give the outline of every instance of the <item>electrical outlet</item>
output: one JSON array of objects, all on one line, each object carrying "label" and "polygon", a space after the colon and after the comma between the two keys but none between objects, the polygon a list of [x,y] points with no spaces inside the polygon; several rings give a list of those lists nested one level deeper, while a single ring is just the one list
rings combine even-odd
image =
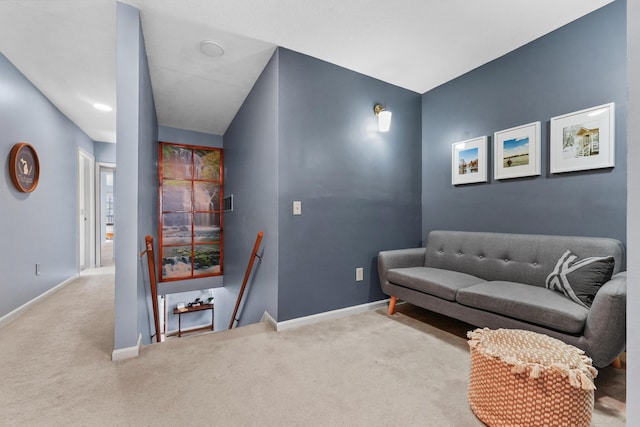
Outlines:
[{"label": "electrical outlet", "polygon": [[40,275],[41,273],[41,264],[37,263],[36,264],[35,273],[36,275]]},{"label": "electrical outlet", "polygon": [[356,268],[356,281],[363,281],[363,276],[364,272],[362,267],[358,267],[360,268]]},{"label": "electrical outlet", "polygon": [[293,215],[301,215],[301,201],[293,201]]}]

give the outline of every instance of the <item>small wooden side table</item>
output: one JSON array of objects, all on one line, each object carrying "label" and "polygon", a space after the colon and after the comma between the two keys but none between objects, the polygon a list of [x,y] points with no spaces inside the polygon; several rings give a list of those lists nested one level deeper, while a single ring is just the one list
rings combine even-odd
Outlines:
[{"label": "small wooden side table", "polygon": [[178,315],[179,323],[178,333],[178,337],[181,337],[181,315],[186,313],[197,312],[205,310],[211,310],[212,314],[211,326],[207,326],[199,328],[193,329],[188,330],[189,333],[204,330],[214,330],[214,304],[201,304],[203,305],[187,307],[183,309],[174,308],[173,313]]}]

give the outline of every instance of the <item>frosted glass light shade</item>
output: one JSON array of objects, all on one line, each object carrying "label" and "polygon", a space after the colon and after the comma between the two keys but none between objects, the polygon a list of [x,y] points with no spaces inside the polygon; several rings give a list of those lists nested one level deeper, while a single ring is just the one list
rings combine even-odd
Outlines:
[{"label": "frosted glass light shade", "polygon": [[390,128],[392,113],[389,111],[385,110],[378,112],[378,128],[380,132],[388,132]]}]

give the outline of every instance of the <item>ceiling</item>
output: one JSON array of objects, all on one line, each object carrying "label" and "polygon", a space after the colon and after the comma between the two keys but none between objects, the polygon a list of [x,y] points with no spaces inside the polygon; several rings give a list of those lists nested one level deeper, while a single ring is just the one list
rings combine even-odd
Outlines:
[{"label": "ceiling", "polygon": [[[282,46],[419,93],[423,93],[525,44],[606,4],[612,0],[540,0],[525,2],[509,0],[406,0],[397,2],[378,0],[329,0],[319,1],[283,0],[124,0],[140,10],[159,125],[220,135],[224,133],[277,46]],[[116,141],[116,0],[0,0],[0,48],[3,54],[55,105],[94,140],[108,142]],[[213,40],[224,46],[225,54],[218,58],[207,57],[198,50],[202,40]],[[96,102],[111,105],[115,111],[103,112],[91,107]]]}]

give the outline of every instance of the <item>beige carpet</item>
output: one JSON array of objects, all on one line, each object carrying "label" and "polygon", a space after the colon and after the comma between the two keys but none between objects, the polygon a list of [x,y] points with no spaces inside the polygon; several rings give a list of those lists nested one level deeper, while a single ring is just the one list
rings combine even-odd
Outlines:
[{"label": "beige carpet", "polygon": [[[468,327],[405,304],[399,307],[400,313],[388,318],[382,310],[279,332],[260,324],[230,331],[186,337],[144,348],[139,358],[116,363],[110,361],[113,342],[113,267],[87,272],[79,279],[40,303],[0,329],[0,426],[51,426],[74,425],[96,426],[195,425],[228,426],[482,426],[469,409],[466,396],[469,354],[464,333]],[[594,426],[624,426],[625,390],[625,370],[606,368],[598,375]]]}]

